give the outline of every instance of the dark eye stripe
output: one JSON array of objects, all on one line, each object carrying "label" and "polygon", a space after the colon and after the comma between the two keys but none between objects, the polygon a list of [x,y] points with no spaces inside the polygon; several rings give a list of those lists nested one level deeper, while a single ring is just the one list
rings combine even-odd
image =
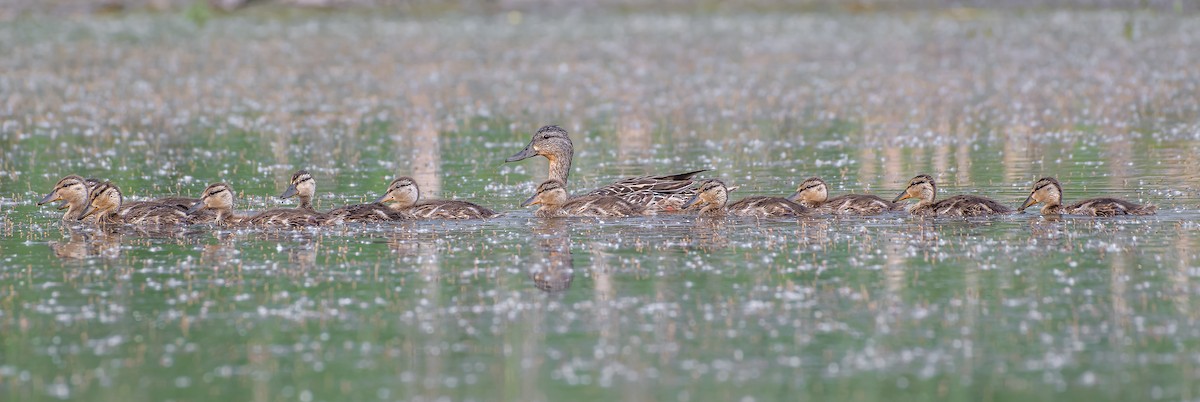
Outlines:
[{"label": "dark eye stripe", "polygon": [[823,184],[820,183],[816,184],[810,185],[801,189],[800,191],[805,191],[822,185]]}]

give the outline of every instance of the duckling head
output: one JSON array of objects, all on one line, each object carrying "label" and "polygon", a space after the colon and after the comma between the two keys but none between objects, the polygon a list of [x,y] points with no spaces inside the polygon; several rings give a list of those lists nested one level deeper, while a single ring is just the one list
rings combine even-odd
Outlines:
[{"label": "duckling head", "polygon": [[76,175],[68,175],[57,182],[52,191],[37,202],[38,206],[57,201],[65,201],[69,204],[74,204],[82,206],[87,200],[90,187],[85,179]]},{"label": "duckling head", "polygon": [[123,197],[118,187],[114,184],[110,182],[103,182],[90,191],[87,204],[78,220],[82,220],[92,215],[98,215],[101,220],[115,214],[122,204]]},{"label": "duckling head", "polygon": [[798,186],[796,192],[786,198],[789,200],[795,202],[810,208],[815,207],[825,202],[828,198],[828,186],[821,178],[813,177],[805,180]]},{"label": "duckling head", "polygon": [[1061,185],[1055,178],[1049,177],[1044,177],[1035,182],[1032,191],[1018,209],[1021,213],[1027,208],[1040,202],[1045,204],[1047,208],[1052,208],[1061,204],[1062,191]]},{"label": "duckling head", "polygon": [[711,179],[700,183],[697,193],[684,204],[680,209],[687,209],[694,205],[702,205],[701,213],[706,212],[724,207],[728,199],[728,188],[722,181],[715,179]]},{"label": "duckling head", "polygon": [[552,179],[541,183],[533,196],[521,203],[520,207],[527,207],[532,205],[559,206],[566,203],[569,197],[565,189],[565,184],[561,181]]},{"label": "duckling head", "polygon": [[280,195],[280,199],[286,199],[295,196],[299,196],[301,208],[312,208],[311,200],[314,196],[316,191],[316,186],[315,181],[309,173],[305,170],[299,170],[291,177],[289,187]]},{"label": "duckling head", "polygon": [[911,179],[906,189],[893,200],[894,203],[911,198],[917,199],[921,202],[931,202],[935,199],[936,193],[936,185],[933,178],[925,174],[921,174]]},{"label": "duckling head", "polygon": [[420,197],[419,188],[414,179],[410,177],[401,177],[392,181],[384,195],[375,200],[376,203],[395,202],[399,208],[406,208],[414,205],[418,202]]},{"label": "duckling head", "polygon": [[228,212],[232,210],[234,202],[234,196],[232,188],[227,183],[214,183],[207,187],[204,191],[199,201],[190,208],[187,212],[188,215],[193,215],[202,210],[214,210],[220,212]]}]

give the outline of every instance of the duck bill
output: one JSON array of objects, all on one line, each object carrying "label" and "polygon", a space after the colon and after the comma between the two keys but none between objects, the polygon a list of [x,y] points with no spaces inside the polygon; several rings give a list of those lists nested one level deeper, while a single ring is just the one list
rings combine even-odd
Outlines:
[{"label": "duck bill", "polygon": [[532,140],[523,150],[505,160],[506,163],[510,162],[514,162],[526,159],[532,157],[539,155],[535,149],[534,151]]},{"label": "duck bill", "polygon": [[905,200],[913,197],[906,191],[900,194],[891,202],[896,203],[897,203],[903,200]]},{"label": "duck bill", "polygon": [[84,206],[83,212],[77,220],[81,221],[94,214],[97,209],[92,207],[90,204]]},{"label": "duck bill", "polygon": [[70,203],[69,203],[65,201],[61,203],[60,203],[56,209],[59,210],[61,210],[66,209],[70,207]]},{"label": "duck bill", "polygon": [[1032,198],[1032,194],[1025,199],[1025,200],[1017,210],[1018,212],[1022,212],[1030,206],[1031,206],[1037,203],[1037,201]]},{"label": "duck bill", "polygon": [[61,197],[58,197],[58,192],[55,190],[48,194],[36,203],[39,206],[44,205],[48,203],[56,201],[61,200]]},{"label": "duck bill", "polygon": [[801,191],[797,191],[786,197],[786,199],[793,202],[797,202],[799,199],[801,195]]},{"label": "duck bill", "polygon": [[376,203],[384,203],[384,202],[392,200],[391,194],[390,193],[379,197],[373,202]]},{"label": "duck bill", "polygon": [[688,199],[680,208],[681,209],[687,209],[691,207],[699,202],[699,194],[697,194]]},{"label": "duck bill", "polygon": [[205,208],[204,207],[203,201],[199,201],[194,204],[186,211],[186,215],[192,215],[201,210]]},{"label": "duck bill", "polygon": [[520,204],[521,207],[527,207],[533,205],[539,204],[540,202],[536,193],[534,196],[532,196]]},{"label": "duck bill", "polygon": [[281,199],[287,199],[296,195],[298,192],[295,185],[291,184],[279,197]]}]

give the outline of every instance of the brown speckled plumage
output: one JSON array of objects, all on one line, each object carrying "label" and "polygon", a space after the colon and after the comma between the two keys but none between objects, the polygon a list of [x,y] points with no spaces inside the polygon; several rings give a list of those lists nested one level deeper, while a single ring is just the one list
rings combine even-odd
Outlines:
[{"label": "brown speckled plumage", "polygon": [[[705,170],[698,170],[689,172],[669,175],[651,175],[626,178],[590,191],[580,196],[609,196],[622,198],[629,203],[664,212],[677,211],[696,191],[691,178]],[[549,180],[556,180],[565,184],[570,173],[573,155],[573,144],[566,130],[554,125],[542,127],[535,133],[527,146],[520,152],[508,158],[505,162],[513,162],[536,156],[544,156],[549,162]]]},{"label": "brown speckled plumage", "polygon": [[620,197],[600,195],[588,195],[572,198],[568,196],[563,182],[556,180],[549,180],[540,184],[534,196],[525,201],[521,206],[539,205],[539,209],[535,212],[535,216],[542,217],[624,217],[642,215],[653,212],[640,205],[633,204]]},{"label": "brown speckled plumage", "polygon": [[470,202],[454,200],[421,200],[419,187],[411,177],[399,177],[390,184],[386,193],[378,199],[375,203],[391,203],[388,207],[412,219],[482,219],[494,217],[500,214],[488,208]]},{"label": "brown speckled plumage", "polygon": [[957,216],[962,217],[1013,213],[1012,209],[998,202],[984,197],[971,195],[958,195],[936,201],[936,184],[931,176],[922,174],[911,179],[906,189],[893,200],[894,203],[911,197],[920,200],[907,210],[914,215],[945,216]]},{"label": "brown speckled plumage", "polygon": [[1148,215],[1156,213],[1156,207],[1152,205],[1142,205],[1121,199],[1105,197],[1093,198],[1062,206],[1062,186],[1054,177],[1045,177],[1036,181],[1030,194],[1018,209],[1018,211],[1023,211],[1027,208],[1040,202],[1044,204],[1041,213],[1047,215],[1070,214],[1092,216],[1143,215]]},{"label": "brown speckled plumage", "polygon": [[799,185],[796,192],[787,198],[809,208],[813,208],[820,212],[836,214],[870,215],[879,214],[884,212],[903,209],[903,204],[895,203],[874,195],[856,194],[845,194],[832,198],[828,198],[828,186],[822,179],[814,177],[806,180]]},{"label": "brown speckled plumage", "polygon": [[713,216],[730,215],[748,217],[794,217],[809,214],[809,209],[799,204],[782,197],[756,196],[745,198],[727,205],[729,188],[720,180],[711,179],[698,184],[698,193],[684,204],[684,208],[689,208],[695,205],[701,206],[700,215]]}]

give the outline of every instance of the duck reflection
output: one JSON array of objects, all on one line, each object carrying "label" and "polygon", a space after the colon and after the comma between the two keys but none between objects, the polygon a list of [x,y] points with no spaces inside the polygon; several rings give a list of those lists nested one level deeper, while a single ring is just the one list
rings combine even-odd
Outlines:
[{"label": "duck reflection", "polygon": [[93,258],[101,258],[112,259],[120,256],[121,250],[122,234],[116,231],[94,230],[88,230],[78,227],[66,227],[68,239],[64,242],[56,241],[50,241],[49,246],[56,257],[66,260],[79,260]]},{"label": "duck reflection", "polygon": [[538,246],[534,262],[530,265],[528,274],[536,288],[549,293],[561,292],[570,288],[574,277],[574,270],[570,239],[570,225],[567,219],[541,219],[532,232],[538,239]]}]

